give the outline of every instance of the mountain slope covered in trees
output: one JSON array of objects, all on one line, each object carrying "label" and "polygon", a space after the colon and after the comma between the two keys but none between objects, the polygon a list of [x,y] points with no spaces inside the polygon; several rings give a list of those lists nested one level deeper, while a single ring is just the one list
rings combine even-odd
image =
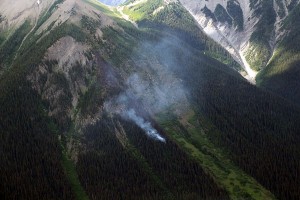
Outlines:
[{"label": "mountain slope covered in trees", "polygon": [[0,195],[7,199],[214,199],[299,199],[300,153],[298,149],[300,142],[300,109],[289,101],[251,84],[238,73],[242,68],[223,47],[208,37],[199,27],[193,17],[178,1],[130,1],[117,8],[104,6],[95,0],[45,0],[38,3],[32,0],[28,2],[18,1],[20,12],[8,14],[7,9],[15,6],[4,0],[0,9],[0,143],[1,171]]}]

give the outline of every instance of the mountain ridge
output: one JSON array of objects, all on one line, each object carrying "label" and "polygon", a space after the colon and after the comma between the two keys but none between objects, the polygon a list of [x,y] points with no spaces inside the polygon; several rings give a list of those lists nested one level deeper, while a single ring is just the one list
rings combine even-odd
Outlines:
[{"label": "mountain ridge", "polygon": [[[276,44],[280,43],[281,40],[285,31],[283,30],[279,31],[282,26],[281,23],[287,17],[288,12],[292,12],[293,6],[299,4],[299,1],[291,1],[287,2],[283,1],[274,1],[274,5],[267,1],[257,1],[253,2],[247,1],[235,1],[231,0],[227,1],[186,1],[182,0],[181,2],[195,18],[206,33],[228,50],[239,63],[245,67],[250,79],[254,79],[257,73],[251,70],[253,69],[257,71],[264,68],[272,57],[274,51],[276,51]],[[228,23],[220,22],[219,20],[204,13],[204,8],[212,13],[212,15],[216,14],[217,5],[224,9],[230,15],[228,10],[231,5],[236,5],[237,13],[242,12],[244,17],[237,16],[236,20],[241,20],[241,28],[237,29]],[[266,31],[266,38],[260,36],[259,31]],[[271,22],[264,23],[265,19],[274,20]],[[266,29],[266,27],[271,26],[271,31]],[[255,60],[256,57],[262,61]],[[266,40],[266,43],[259,40]],[[252,56],[256,54],[258,55],[252,58]],[[275,14],[272,16],[267,16],[271,14]],[[257,46],[256,43],[263,46]],[[259,47],[262,50],[255,49]],[[288,6],[290,10],[286,10]],[[263,53],[259,51],[266,51]]]},{"label": "mountain ridge", "polygon": [[[238,198],[269,199],[297,199],[299,195],[297,180],[300,173],[298,147],[300,143],[299,130],[300,109],[285,99],[252,85],[238,73],[241,69],[228,52],[204,33],[189,12],[177,1],[130,1],[120,6],[129,19],[123,17],[117,7],[106,6],[94,0],[45,1],[39,3],[42,9],[37,20],[25,12],[10,13],[11,17],[19,20],[15,25],[8,21],[0,24],[7,28],[0,32],[4,38],[0,46],[1,67],[0,82],[0,142],[1,146],[0,157],[2,161],[0,190],[5,198],[41,199],[46,193],[46,198],[77,199],[186,199],[234,199]],[[3,11],[5,7],[0,7],[0,14],[8,20]],[[238,23],[233,20],[232,25],[238,27]],[[155,139],[154,135],[160,135],[160,140]],[[7,3],[5,9],[14,5]],[[37,4],[33,0],[29,6]],[[18,180],[21,186],[17,187]]]}]

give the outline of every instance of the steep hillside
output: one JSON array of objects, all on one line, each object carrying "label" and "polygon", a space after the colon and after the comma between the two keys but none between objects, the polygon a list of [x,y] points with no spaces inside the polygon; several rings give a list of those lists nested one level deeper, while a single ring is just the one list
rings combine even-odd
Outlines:
[{"label": "steep hillside", "polygon": [[[236,199],[299,199],[300,153],[298,149],[300,142],[300,109],[284,99],[260,89],[246,81],[237,71],[242,71],[239,60],[235,61],[227,51],[216,42],[207,37],[195,19],[177,0],[132,0],[119,7],[110,7],[93,0],[49,0],[24,2],[19,0],[20,7],[11,13],[15,5],[3,0],[0,9],[1,18],[0,43],[0,156],[2,163],[0,173],[0,195],[7,199]],[[239,31],[243,31],[238,17],[221,19]],[[232,13],[239,13],[236,3],[228,4]],[[225,11],[219,6],[219,17]]]},{"label": "steep hillside", "polygon": [[297,48],[298,34],[299,26],[297,22],[299,19],[299,0],[291,0],[287,1],[283,0],[270,1],[266,0],[246,1],[229,0],[227,1],[189,1],[181,0],[182,5],[188,10],[206,34],[224,47],[233,57],[237,62],[243,66],[247,74],[242,73],[243,76],[252,82],[257,82],[259,86],[271,91],[281,96],[298,105],[299,105],[299,90],[298,71],[299,51]]},{"label": "steep hillside", "polygon": [[[158,134],[158,124],[153,127],[146,122],[138,123],[142,116],[152,121],[150,112],[154,107],[157,99],[152,92],[161,93],[175,82],[179,84],[179,79],[162,71],[163,64],[153,60],[145,61],[139,60],[138,48],[149,41],[161,38],[162,34],[140,31],[136,28],[102,5],[89,1],[66,0],[54,2],[40,14],[37,22],[33,25],[30,17],[24,19],[22,24],[4,40],[1,48],[2,64],[1,87],[1,147],[1,157],[4,164],[1,168],[1,195],[6,199],[16,198],[31,199],[52,198],[67,199],[130,199],[137,198],[154,199],[191,198],[222,198],[227,199],[228,195],[221,185],[217,184],[211,176],[205,172],[199,164],[192,159],[172,141],[160,142],[150,138]],[[127,96],[127,92],[139,92],[138,88],[126,90],[140,81],[149,81],[154,82],[159,81],[172,81],[162,87],[149,88],[149,93],[139,97]],[[121,104],[117,101],[120,95],[133,98]],[[20,38],[11,49],[7,48],[15,38]],[[161,108],[168,106],[170,101],[161,100]],[[169,79],[158,78],[153,79],[155,72]],[[126,106],[124,113],[120,113],[118,106]],[[133,119],[127,109],[134,109]],[[147,69],[148,65],[154,66],[162,73],[151,68]],[[149,108],[143,110],[142,102]],[[143,143],[134,141],[142,139]],[[33,181],[37,184],[27,184]],[[152,161],[159,157],[157,162]],[[144,65],[144,69],[139,68]]]},{"label": "steep hillside", "polygon": [[243,1],[236,0],[216,1],[191,1],[179,0],[182,4],[195,18],[203,30],[213,39],[219,43],[232,54],[236,61],[242,65],[248,74],[247,79],[254,80],[256,75],[261,69],[265,68],[271,58],[278,48],[278,43],[287,36],[283,28],[283,22],[292,13],[299,1],[297,0],[288,1],[282,0],[271,1],[267,0]]},{"label": "steep hillside", "polygon": [[300,39],[299,35],[300,25],[298,22],[300,18],[299,14],[300,12],[300,7],[298,4],[282,22],[282,26],[278,31],[282,33],[280,36],[280,42],[278,42],[277,47],[274,52],[273,56],[266,67],[259,75],[257,78],[259,86],[263,87],[274,92],[275,93],[280,95],[298,105],[300,96],[299,87],[300,86],[299,77],[300,50],[298,46]]}]

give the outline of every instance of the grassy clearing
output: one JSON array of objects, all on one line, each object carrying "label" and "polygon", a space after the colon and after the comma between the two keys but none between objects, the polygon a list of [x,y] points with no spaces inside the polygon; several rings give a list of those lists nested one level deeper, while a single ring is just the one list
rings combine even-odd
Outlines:
[{"label": "grassy clearing", "polygon": [[123,11],[126,15],[130,16],[130,20],[131,19],[134,21],[138,21],[144,18],[145,16],[145,14],[141,12],[129,9],[128,7],[124,7]]},{"label": "grassy clearing", "polygon": [[168,114],[161,115],[158,120],[165,129],[171,138],[181,146],[193,159],[197,160],[202,167],[210,174],[212,175],[217,183],[225,188],[229,194],[231,199],[238,199],[242,198],[249,199],[275,199],[274,196],[254,179],[235,166],[221,149],[217,148],[211,141],[208,136],[214,132],[217,131],[215,127],[205,120],[198,117],[192,112],[184,118],[180,120],[173,118],[173,120],[169,120]]},{"label": "grassy clearing", "polygon": [[131,19],[135,21],[139,21],[145,18],[150,18],[153,14],[154,11],[159,7],[163,5],[163,1],[161,0],[152,0],[150,1],[142,1],[139,3],[133,6],[125,6],[123,11],[126,15],[130,16]]},{"label": "grassy clearing", "polygon": [[[65,147],[66,145],[66,139],[63,135],[63,137],[59,136],[59,131],[57,125],[51,121],[49,121],[48,125],[48,129],[53,133],[59,137],[59,143],[61,147],[62,151],[62,153],[61,162],[68,180],[76,197],[77,200],[88,200],[89,198],[87,195],[80,182],[78,176],[75,166],[72,160],[69,158],[68,153]],[[67,134],[67,138],[74,136],[75,129],[74,124],[72,124]]]},{"label": "grassy clearing", "polygon": [[69,157],[67,152],[63,144],[62,140],[60,140],[60,144],[63,150],[62,151],[62,165],[65,171],[66,175],[75,194],[77,200],[88,200],[89,198],[87,195],[80,182],[78,176],[75,166],[73,162]]},{"label": "grassy clearing", "polygon": [[115,10],[110,8],[112,7],[110,7],[105,5],[96,0],[84,0],[84,1],[92,6],[102,12],[106,15],[112,17],[116,17],[119,15],[113,11]]},{"label": "grassy clearing", "polygon": [[87,195],[82,187],[78,178],[78,176],[74,165],[72,161],[73,160],[70,160],[65,152],[64,151],[62,158],[62,163],[69,181],[73,190],[75,194],[77,199],[80,200],[87,200],[89,199]]}]

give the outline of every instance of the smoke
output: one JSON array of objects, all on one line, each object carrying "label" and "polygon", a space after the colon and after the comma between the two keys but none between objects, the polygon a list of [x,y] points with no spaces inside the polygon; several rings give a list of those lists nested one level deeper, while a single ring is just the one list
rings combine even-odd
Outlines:
[{"label": "smoke", "polygon": [[[179,53],[174,54],[174,49],[178,49],[183,52],[184,52],[184,48],[179,48],[177,42],[168,38],[160,40],[158,43],[150,43],[150,42],[142,44],[137,51],[137,55],[132,56],[133,63],[130,67],[132,73],[127,77],[125,76],[124,81],[126,89],[118,95],[114,96],[108,101],[104,105],[105,110],[109,113],[116,114],[125,119],[132,121],[145,131],[146,135],[151,138],[165,143],[165,140],[151,124],[151,123],[144,119],[142,113],[144,112],[153,116],[157,115],[170,109],[174,114],[179,115],[188,110],[189,104],[187,98],[187,91],[183,86],[182,80],[176,75],[175,70],[184,68],[179,64],[178,59],[184,58],[184,53]],[[123,77],[127,73],[123,73]],[[180,57],[175,55],[182,55]]]},{"label": "smoke", "polygon": [[136,115],[136,112],[132,109],[131,109],[127,111],[122,113],[122,116],[131,120],[134,122],[141,128],[145,131],[146,135],[153,139],[163,142],[165,142],[165,139],[161,136],[160,135],[157,130],[153,128],[150,122],[147,122],[142,118]]},{"label": "smoke", "polygon": [[128,90],[107,102],[105,102],[104,107],[106,111],[121,116],[123,119],[130,120],[133,122],[142,129],[143,129],[147,136],[155,140],[157,140],[161,142],[165,142],[166,141],[151,124],[151,123],[147,121],[140,116],[137,115],[135,109],[130,107],[133,106],[135,102],[136,104],[136,99],[132,93]]}]

